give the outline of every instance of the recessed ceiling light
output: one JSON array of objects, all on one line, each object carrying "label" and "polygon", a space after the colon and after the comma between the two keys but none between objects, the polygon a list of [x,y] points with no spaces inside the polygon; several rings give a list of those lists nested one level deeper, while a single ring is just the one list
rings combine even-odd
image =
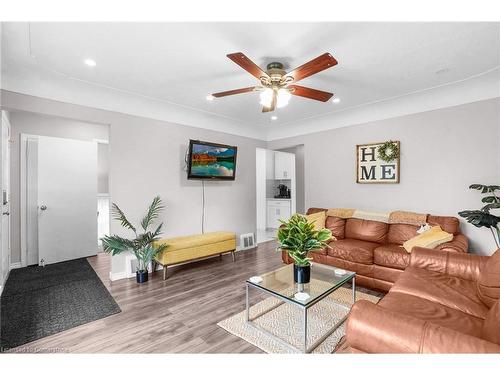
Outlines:
[{"label": "recessed ceiling light", "polygon": [[214,96],[210,95],[207,95],[206,98],[207,101],[213,101],[214,100]]},{"label": "recessed ceiling light", "polygon": [[336,104],[340,102],[340,98],[335,98],[331,101]]},{"label": "recessed ceiling light", "polygon": [[279,118],[276,116],[271,116],[271,120],[276,120]]},{"label": "recessed ceiling light", "polygon": [[96,65],[96,64],[95,60],[91,59],[86,59],[85,58],[84,63],[87,65],[91,67],[95,67]]}]

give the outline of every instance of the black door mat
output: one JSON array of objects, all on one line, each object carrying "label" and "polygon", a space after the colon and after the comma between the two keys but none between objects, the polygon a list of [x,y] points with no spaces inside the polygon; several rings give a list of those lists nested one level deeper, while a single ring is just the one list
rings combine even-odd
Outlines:
[{"label": "black door mat", "polygon": [[11,271],[1,298],[0,347],[1,352],[50,335],[121,312],[119,307],[86,259],[83,258],[40,267],[31,267],[16,269]]}]

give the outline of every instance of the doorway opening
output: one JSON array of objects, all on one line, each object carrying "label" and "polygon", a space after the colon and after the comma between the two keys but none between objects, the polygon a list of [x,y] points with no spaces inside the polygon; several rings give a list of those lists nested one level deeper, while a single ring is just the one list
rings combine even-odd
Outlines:
[{"label": "doorway opening", "polygon": [[278,150],[273,150],[258,148],[256,150],[256,191],[257,243],[267,242],[276,239],[276,232],[280,225],[280,220],[288,220],[296,211],[296,171],[295,154]]},{"label": "doorway opening", "polygon": [[102,252],[102,245],[101,238],[110,234],[110,215],[111,197],[109,191],[109,140],[102,140],[98,139],[97,141],[97,234],[98,250]]}]

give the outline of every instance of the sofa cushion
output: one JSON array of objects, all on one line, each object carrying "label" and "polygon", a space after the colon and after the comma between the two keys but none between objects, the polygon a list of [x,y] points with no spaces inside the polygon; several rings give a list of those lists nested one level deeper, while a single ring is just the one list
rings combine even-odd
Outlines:
[{"label": "sofa cushion", "polygon": [[373,264],[373,250],[380,245],[376,243],[347,238],[342,240],[333,241],[329,243],[328,255],[353,262],[365,264]]},{"label": "sofa cushion", "polygon": [[388,233],[387,242],[393,244],[402,245],[406,241],[418,235],[417,231],[420,227],[415,225],[405,224],[390,224],[389,226]]},{"label": "sofa cushion", "polygon": [[371,242],[384,243],[386,239],[389,225],[386,223],[368,220],[351,218],[346,220],[345,235],[345,239],[353,239]]},{"label": "sofa cushion", "polygon": [[446,306],[480,318],[484,320],[488,312],[487,306],[483,304],[477,295],[475,282],[447,275],[443,273],[430,271],[419,268],[414,268],[410,266],[400,276],[392,288],[391,291],[413,295],[434,302],[439,303]]},{"label": "sofa cushion", "polygon": [[401,269],[405,269],[408,265],[410,261],[410,255],[405,249],[398,245],[392,244],[387,244],[376,248],[374,251],[374,264],[387,267]]},{"label": "sofa cushion", "polygon": [[500,249],[498,249],[488,260],[485,265],[481,271],[477,284],[477,291],[480,298],[487,306],[492,307],[500,297]]},{"label": "sofa cushion", "polygon": [[449,216],[441,216],[429,215],[427,219],[427,222],[431,225],[438,225],[445,231],[449,233],[456,234],[460,233],[459,232],[459,222],[458,218]]},{"label": "sofa cushion", "polygon": [[382,308],[401,313],[408,316],[420,319],[442,326],[470,335],[478,337],[482,337],[483,319],[473,316],[447,306],[408,294],[390,291],[378,304]]},{"label": "sofa cushion", "polygon": [[346,220],[338,217],[331,216],[327,216],[325,223],[325,227],[331,231],[333,236],[337,239],[344,239],[345,229]]},{"label": "sofa cushion", "polygon": [[489,311],[482,328],[482,337],[486,340],[491,341],[497,344],[500,344],[500,301],[497,301]]}]

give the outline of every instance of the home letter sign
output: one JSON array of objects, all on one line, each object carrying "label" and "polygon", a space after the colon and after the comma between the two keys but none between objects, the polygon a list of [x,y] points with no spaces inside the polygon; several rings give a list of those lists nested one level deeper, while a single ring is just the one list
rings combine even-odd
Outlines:
[{"label": "home letter sign", "polygon": [[[399,166],[400,161],[398,153],[397,157],[390,161],[385,161],[379,158],[379,148],[385,143],[377,143],[371,144],[357,145],[357,183],[399,183],[399,175],[400,171]],[[400,145],[399,141],[393,141],[397,146],[398,150],[400,149]]]}]

